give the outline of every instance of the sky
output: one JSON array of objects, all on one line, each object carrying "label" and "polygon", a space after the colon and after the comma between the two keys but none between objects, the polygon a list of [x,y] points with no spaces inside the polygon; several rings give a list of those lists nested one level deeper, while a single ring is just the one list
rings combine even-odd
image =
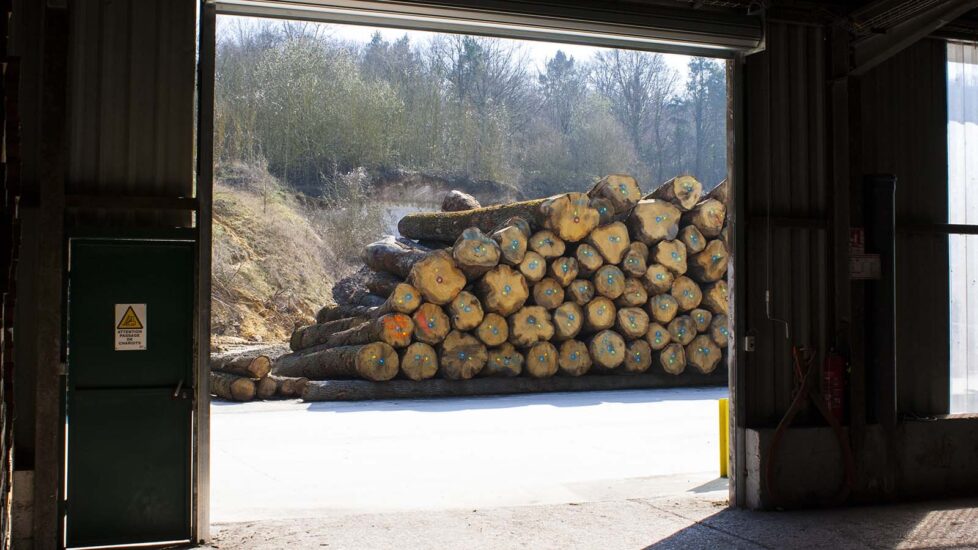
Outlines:
[{"label": "sky", "polygon": [[[375,32],[379,32],[386,40],[393,41],[406,35],[414,42],[421,42],[438,33],[411,30],[340,24],[320,24],[328,28],[329,35],[341,40],[359,43],[368,43]],[[520,40],[506,40],[522,45],[528,59],[538,70],[542,70],[547,59],[553,57],[558,50],[583,61],[588,59],[596,52],[608,48],[603,48],[561,43]],[[692,57],[674,54],[663,54],[667,64],[678,72],[680,83],[684,83],[688,75],[688,62]],[[218,24],[218,33],[239,21],[244,24],[256,24],[264,20],[254,18],[231,16],[220,16]]]}]

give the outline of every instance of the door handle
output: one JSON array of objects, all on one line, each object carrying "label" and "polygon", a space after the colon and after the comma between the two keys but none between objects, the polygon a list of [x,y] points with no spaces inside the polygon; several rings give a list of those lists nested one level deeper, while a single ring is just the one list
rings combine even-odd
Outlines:
[{"label": "door handle", "polygon": [[188,397],[182,392],[184,381],[184,379],[180,379],[172,395],[172,399],[184,398]]}]

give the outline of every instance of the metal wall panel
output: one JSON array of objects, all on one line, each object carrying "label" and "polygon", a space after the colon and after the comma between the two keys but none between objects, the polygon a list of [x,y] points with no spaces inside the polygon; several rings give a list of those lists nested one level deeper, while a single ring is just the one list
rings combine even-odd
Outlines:
[{"label": "metal wall panel", "polygon": [[[745,292],[746,326],[739,330],[739,337],[755,336],[756,351],[744,354],[747,385],[743,392],[746,416],[741,424],[749,427],[775,425],[789,405],[794,383],[790,356],[791,344],[811,346],[823,352],[830,345],[831,295],[830,252],[826,221],[831,183],[828,178],[826,57],[824,30],[811,26],[770,23],[767,30],[765,51],[748,57],[745,66],[745,126],[746,172],[745,177],[746,241],[741,249],[746,255]],[[769,319],[765,295],[770,290],[770,317],[787,321],[791,338],[786,338],[785,323]]]},{"label": "metal wall panel", "polygon": [[[138,2],[99,0],[80,0],[71,3],[71,39],[69,119],[68,125],[69,147],[67,190],[68,194],[154,197],[190,197],[193,193],[194,160],[196,3],[192,1],[142,0]],[[143,224],[166,221],[189,225],[190,215],[185,213],[177,219],[129,212],[126,220]]]},{"label": "metal wall panel", "polygon": [[[891,173],[897,175],[896,212],[898,226],[947,223],[948,204],[946,58],[946,43],[938,40],[923,40],[865,74],[861,80],[861,165],[864,173]],[[928,415],[947,413],[949,405],[949,310],[948,241],[945,235],[901,231],[897,235],[896,324],[898,411],[903,414]]]}]

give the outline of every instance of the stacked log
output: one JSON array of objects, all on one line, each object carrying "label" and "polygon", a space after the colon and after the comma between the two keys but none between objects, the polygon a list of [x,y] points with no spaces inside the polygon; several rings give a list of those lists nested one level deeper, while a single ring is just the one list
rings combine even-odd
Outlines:
[{"label": "stacked log", "polygon": [[244,352],[212,357],[210,365],[210,393],[225,400],[244,402],[256,399],[266,400],[276,398],[300,398],[309,380],[303,377],[290,377],[271,374],[272,362],[268,356],[257,352]]},{"label": "stacked log", "polygon": [[313,325],[297,328],[290,342],[293,352],[275,361],[272,370],[277,375],[323,380],[361,379],[382,382],[399,378],[408,381],[524,376],[533,378],[655,371],[676,375],[688,369],[707,375],[723,363],[730,334],[727,302],[726,181],[704,196],[702,184],[689,175],[672,178],[645,196],[632,176],[617,174],[600,179],[587,193],[567,193],[553,197],[485,207],[449,196],[444,211],[406,215],[397,223],[401,238],[389,237],[366,246],[362,256],[367,268],[358,272],[364,287],[384,301],[378,306],[347,304],[324,307]]}]

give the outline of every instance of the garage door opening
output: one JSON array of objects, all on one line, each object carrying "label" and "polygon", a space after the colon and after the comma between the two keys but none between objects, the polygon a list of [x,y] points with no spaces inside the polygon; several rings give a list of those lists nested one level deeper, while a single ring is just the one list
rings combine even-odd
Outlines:
[{"label": "garage door opening", "polygon": [[[727,286],[728,241],[727,74],[721,60],[583,45],[364,26],[290,21],[219,15],[215,69],[212,303],[212,373],[211,440],[211,520],[218,523],[339,513],[522,505],[638,497],[692,491],[726,491],[726,481],[718,479],[718,400],[727,396]],[[477,209],[504,204],[505,216]]]}]

